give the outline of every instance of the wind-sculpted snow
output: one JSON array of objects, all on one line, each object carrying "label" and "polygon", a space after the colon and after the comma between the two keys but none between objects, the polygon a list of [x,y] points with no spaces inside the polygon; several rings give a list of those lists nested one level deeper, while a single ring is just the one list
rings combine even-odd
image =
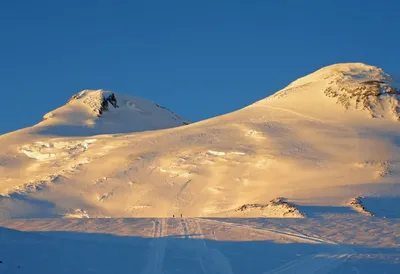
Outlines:
[{"label": "wind-sculpted snow", "polygon": [[95,143],[96,139],[88,139],[86,140],[75,141],[63,142],[64,141],[56,142],[41,142],[39,141],[32,144],[23,145],[20,150],[23,154],[24,153],[27,157],[42,161],[47,160],[53,160],[63,158],[70,158],[80,154],[86,151],[91,143]]}]

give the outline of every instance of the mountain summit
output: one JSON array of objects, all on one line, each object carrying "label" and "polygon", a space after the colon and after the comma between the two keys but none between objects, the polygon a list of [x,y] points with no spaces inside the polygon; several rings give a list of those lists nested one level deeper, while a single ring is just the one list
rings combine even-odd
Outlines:
[{"label": "mountain summit", "polygon": [[83,90],[77,94],[73,95],[66,104],[44,115],[42,122],[30,129],[41,134],[45,134],[61,136],[86,136],[103,134],[128,133],[169,128],[188,124],[189,123],[173,112],[153,102],[137,97],[119,94],[110,91],[98,90]]},{"label": "mountain summit", "polygon": [[[400,106],[399,102],[400,92],[395,86],[391,76],[378,67],[368,65],[361,63],[346,63],[342,64],[337,64],[325,67],[293,82],[281,91],[267,99],[272,100],[271,104],[282,104],[274,100],[278,98],[290,101],[290,104],[296,105],[303,104],[310,108],[309,103],[314,101],[312,97],[318,97],[322,95],[333,99],[332,101],[322,97],[317,99],[326,106],[334,102],[346,110],[356,110],[361,111],[373,118],[387,118],[396,120],[400,120]],[[314,106],[313,109],[318,110],[319,106]],[[310,99],[310,102],[303,102]]]},{"label": "mountain summit", "polygon": [[[5,217],[134,217],[152,216],[163,217],[182,214],[186,216],[255,216],[304,218],[308,216],[341,213],[394,217],[399,216],[400,178],[400,156],[399,90],[394,87],[389,75],[376,67],[355,63],[328,66],[297,80],[273,95],[235,112],[184,126],[184,121],[171,112],[149,101],[100,90],[80,92],[65,105],[45,115],[45,121],[27,129],[0,136],[0,213]],[[123,132],[127,134],[96,135]]]}]

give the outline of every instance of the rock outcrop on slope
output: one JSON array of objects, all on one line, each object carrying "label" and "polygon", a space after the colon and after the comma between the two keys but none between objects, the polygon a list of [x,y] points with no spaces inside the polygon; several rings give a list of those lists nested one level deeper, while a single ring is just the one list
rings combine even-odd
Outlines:
[{"label": "rock outcrop on slope", "polygon": [[282,197],[279,197],[272,200],[266,204],[245,204],[241,206],[235,210],[236,214],[238,213],[242,213],[243,217],[252,216],[260,216],[274,218],[304,218],[307,216],[298,210],[295,205],[288,202]]},{"label": "rock outcrop on slope", "polygon": [[101,90],[93,91],[84,90],[84,91],[74,95],[69,99],[67,103],[69,103],[72,101],[82,99],[84,104],[87,104],[92,110],[96,115],[100,117],[102,113],[109,110],[109,104],[111,104],[114,108],[118,108],[117,100],[114,93],[112,92],[105,91]]},{"label": "rock outcrop on slope", "polygon": [[353,198],[349,201],[349,205],[355,210],[367,216],[374,216],[374,214],[368,210],[367,210],[362,201],[364,198],[363,196],[359,196],[354,198]]},{"label": "rock outcrop on slope", "polygon": [[299,88],[304,90],[313,86],[318,86],[319,92],[330,98],[334,99],[335,102],[346,110],[356,110],[365,112],[372,118],[387,118],[400,120],[400,91],[395,85],[395,83],[390,75],[386,73],[380,68],[360,63],[346,63],[342,64],[337,64],[325,67],[311,74],[301,78],[293,82],[284,89],[269,98],[283,98],[292,95],[296,95]]}]

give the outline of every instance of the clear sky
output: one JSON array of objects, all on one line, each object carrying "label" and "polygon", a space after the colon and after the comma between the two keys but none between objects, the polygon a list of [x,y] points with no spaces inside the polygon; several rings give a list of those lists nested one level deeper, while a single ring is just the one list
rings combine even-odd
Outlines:
[{"label": "clear sky", "polygon": [[169,108],[189,120],[195,121],[236,110],[273,93],[298,78],[326,65],[341,62],[363,62],[381,67],[395,76],[400,76],[400,0],[291,0],[248,0],[244,1],[228,0],[181,0],[105,1],[99,0],[31,1],[5,0],[0,2],[0,92],[2,99],[0,110],[0,134],[37,123],[45,113],[63,104],[74,94],[84,89],[107,89],[152,100]]}]

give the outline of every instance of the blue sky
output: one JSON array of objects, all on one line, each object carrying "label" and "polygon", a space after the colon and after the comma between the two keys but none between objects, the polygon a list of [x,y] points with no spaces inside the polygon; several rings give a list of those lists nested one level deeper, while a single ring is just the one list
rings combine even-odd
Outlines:
[{"label": "blue sky", "polygon": [[0,134],[38,123],[45,113],[65,103],[73,94],[85,89],[107,89],[152,100],[167,107],[190,120],[195,121],[236,110],[273,93],[297,78],[329,64],[341,62],[363,62],[379,66],[396,77],[400,76],[400,1],[394,0],[371,1],[325,0],[237,1],[233,0],[191,1],[160,0],[132,1],[73,0],[63,1],[16,1],[0,1],[0,93],[3,99],[0,111]]}]

